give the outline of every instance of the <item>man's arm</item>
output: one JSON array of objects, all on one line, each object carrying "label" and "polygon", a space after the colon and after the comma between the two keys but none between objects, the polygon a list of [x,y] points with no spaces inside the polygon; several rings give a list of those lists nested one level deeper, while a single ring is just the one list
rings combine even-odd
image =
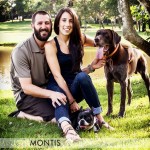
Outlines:
[{"label": "man's arm", "polygon": [[18,77],[20,84],[22,89],[25,94],[30,95],[35,97],[44,98],[49,98],[51,99],[53,104],[56,102],[59,106],[60,103],[59,100],[64,104],[65,104],[67,100],[65,95],[61,93],[52,91],[50,90],[42,89],[42,88],[37,86],[32,83],[31,73],[30,61],[28,57],[28,55],[26,55],[26,53],[25,49],[21,49],[19,46],[19,48],[14,50],[11,57],[12,63],[12,64],[14,67],[15,72],[15,76]]},{"label": "man's arm", "polygon": [[57,102],[55,103],[59,104],[58,98],[64,105],[67,102],[66,97],[63,93],[61,93],[45,89],[44,89],[32,84],[31,78],[19,78],[20,83],[23,90],[25,94],[30,95],[34,97],[45,98],[49,98],[53,101],[51,102]]}]

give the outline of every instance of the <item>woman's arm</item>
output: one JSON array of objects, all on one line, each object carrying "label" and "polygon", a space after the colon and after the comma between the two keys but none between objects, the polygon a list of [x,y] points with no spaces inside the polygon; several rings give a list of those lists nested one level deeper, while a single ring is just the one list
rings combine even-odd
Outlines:
[{"label": "woman's arm", "polygon": [[82,42],[84,46],[88,46],[95,47],[95,44],[94,39],[89,36],[84,34],[83,32],[82,34]]},{"label": "woman's arm", "polygon": [[51,71],[54,77],[54,78],[59,86],[60,87],[63,89],[66,94],[70,104],[74,101],[74,99],[72,95],[69,90],[65,80],[64,79],[61,74],[61,72],[57,57],[57,50],[54,42],[53,40],[51,41],[46,43],[45,46],[45,52],[47,61]]},{"label": "woman's arm", "polygon": [[87,74],[91,73],[95,71],[95,69],[98,69],[104,66],[106,62],[106,60],[104,59],[99,59],[95,58],[92,62],[91,64],[81,70],[87,73]]},{"label": "woman's arm", "polygon": [[[95,71],[95,69],[98,69],[104,66],[106,62],[106,60],[104,59],[99,59],[95,57],[93,61],[90,63],[92,64],[90,64],[86,67],[81,70],[87,73],[87,74],[91,73]],[[95,47],[95,43],[93,39],[90,37],[84,34],[82,34],[82,41],[84,46],[88,46]]]}]

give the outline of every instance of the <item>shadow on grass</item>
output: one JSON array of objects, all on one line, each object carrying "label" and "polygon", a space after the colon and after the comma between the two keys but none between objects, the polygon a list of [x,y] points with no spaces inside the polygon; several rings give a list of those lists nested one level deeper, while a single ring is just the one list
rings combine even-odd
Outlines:
[{"label": "shadow on grass", "polygon": [[24,32],[31,31],[31,28],[29,27],[23,27],[19,26],[21,27],[16,28],[18,29],[14,28],[10,28],[0,29],[0,31],[5,31],[3,32],[7,31],[11,33],[11,32],[15,31],[16,33],[19,32]]}]

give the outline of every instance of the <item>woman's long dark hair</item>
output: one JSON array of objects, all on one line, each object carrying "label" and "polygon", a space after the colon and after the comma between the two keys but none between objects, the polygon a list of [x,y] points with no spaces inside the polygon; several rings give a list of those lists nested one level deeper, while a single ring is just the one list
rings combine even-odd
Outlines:
[{"label": "woman's long dark hair", "polygon": [[75,71],[79,71],[80,69],[80,64],[82,63],[82,59],[84,54],[83,47],[83,45],[81,37],[80,25],[78,19],[78,18],[74,10],[70,8],[66,7],[68,8],[62,8],[58,13],[55,19],[54,24],[54,30],[57,35],[59,34],[59,25],[60,19],[63,13],[65,12],[69,13],[72,17],[73,21],[73,29],[71,34],[70,35],[69,47],[69,51],[72,57],[73,66],[72,70]]}]

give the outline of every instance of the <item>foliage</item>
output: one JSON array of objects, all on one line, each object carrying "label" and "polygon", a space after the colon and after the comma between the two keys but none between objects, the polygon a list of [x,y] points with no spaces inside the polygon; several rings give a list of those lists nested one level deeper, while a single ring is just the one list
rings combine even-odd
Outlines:
[{"label": "foliage", "polygon": [[105,10],[109,11],[108,12],[107,17],[118,16],[119,16],[119,13],[117,7],[118,7],[117,2],[117,0],[107,0],[105,4]]},{"label": "foliage", "polygon": [[16,4],[15,8],[17,12],[18,17],[19,16],[22,16],[23,18],[24,21],[24,17],[29,18],[30,17],[31,19],[31,15],[33,11],[32,8],[34,5],[34,1],[32,0],[15,0],[15,4]]},{"label": "foliage", "polygon": [[89,15],[90,9],[90,7],[87,7],[87,5],[90,6],[89,3],[90,5],[90,0],[80,0],[76,2],[74,6],[75,6],[76,11],[79,17],[80,23],[82,27],[82,25],[83,23],[86,30],[88,19],[90,17]]},{"label": "foliage", "polygon": [[44,10],[48,12],[53,16],[55,16],[57,14],[58,10],[66,6],[67,6],[67,1],[63,0],[47,0],[41,1],[43,0],[38,0],[37,2],[36,0],[34,7],[32,8],[36,11],[40,10]]},{"label": "foliage", "polygon": [[[111,21],[115,23],[116,23],[116,21],[122,22],[121,21],[117,7],[117,0],[77,0],[79,1],[72,0],[73,4],[73,7],[76,11],[79,17],[81,27],[83,23],[86,29],[87,27],[87,23],[96,23],[101,25],[99,26],[104,28],[104,24],[102,23],[106,22],[107,24],[111,22]],[[68,6],[68,4],[69,0],[68,1],[64,0],[16,0],[3,0],[1,1],[0,2],[0,10],[4,10],[0,13],[0,15],[4,14],[4,18],[8,19],[8,16],[9,16],[10,19],[14,19],[17,16],[23,16],[22,20],[25,18],[31,18],[32,13],[38,10],[44,10],[49,12],[54,18],[60,8]],[[133,7],[138,5],[139,3],[139,2],[135,0],[130,1],[130,2]],[[12,15],[8,15],[9,14],[10,14]]]},{"label": "foliage", "polygon": [[7,1],[8,0],[1,0],[0,3],[0,22],[3,22],[9,19],[10,6],[9,5]]},{"label": "foliage", "polygon": [[133,5],[130,7],[132,16],[136,18],[136,21],[139,21],[143,19],[146,21],[150,20],[149,19],[149,16],[148,15],[145,11],[144,7],[142,6],[138,6],[140,5],[136,6],[138,5]]},{"label": "foliage", "polygon": [[[32,34],[32,30],[30,24],[31,24],[31,20],[25,19],[26,20],[22,22],[14,21],[13,23],[11,22],[0,23],[0,34],[1,36],[0,45],[12,45],[13,43],[15,44],[22,41],[27,38]],[[86,29],[85,33],[93,38],[94,38],[96,32],[99,28],[99,25],[97,24],[87,24],[88,27],[91,27]],[[149,34],[140,32],[139,34],[145,39],[147,39],[149,36]],[[114,30],[122,36],[122,35],[121,28],[120,30],[117,26]],[[105,25],[105,29],[106,28],[112,29],[113,28],[109,25]],[[53,33],[52,31],[52,36],[49,38],[53,38],[55,35],[54,31]],[[80,29],[82,30],[83,33],[84,31],[84,29]],[[124,40],[123,36],[122,39],[123,40]]]},{"label": "foliage", "polygon": [[[145,40],[141,37],[140,37],[136,31],[137,28],[140,32],[141,31],[140,28],[142,25],[142,32],[147,32],[147,25],[145,20],[144,17],[143,17],[141,21],[135,22],[136,24],[136,29],[135,29],[132,16],[131,14],[129,2],[128,0],[120,0],[117,2],[119,2],[118,4],[120,9],[119,10],[120,14],[122,17],[123,26],[122,31],[123,29],[123,34],[125,38],[126,39],[139,48],[143,50],[146,54],[150,56],[150,50],[149,52],[150,47],[149,38],[146,40]],[[145,11],[142,12],[148,11],[147,12],[150,18],[150,11],[149,7],[150,2],[148,1],[138,0],[142,6],[144,6]],[[148,24],[149,30],[150,28],[150,21],[149,19]]]},{"label": "foliage", "polygon": [[[89,0],[78,0],[80,1],[76,1],[74,7],[76,10],[80,18],[80,19],[84,21],[84,26],[88,26],[86,24],[90,22],[91,23],[95,23],[100,24],[100,28],[102,24],[103,29],[104,27],[103,22],[105,18],[109,17],[110,18],[115,16],[118,15],[113,12],[117,12],[113,10],[115,9],[112,9],[115,7],[117,8],[117,1],[115,0],[116,1],[111,0],[107,1],[109,0],[101,1],[103,0],[93,0],[95,1]],[[111,7],[113,6],[113,8]],[[114,10],[118,10],[116,9]],[[93,18],[93,22],[92,20]]]}]

